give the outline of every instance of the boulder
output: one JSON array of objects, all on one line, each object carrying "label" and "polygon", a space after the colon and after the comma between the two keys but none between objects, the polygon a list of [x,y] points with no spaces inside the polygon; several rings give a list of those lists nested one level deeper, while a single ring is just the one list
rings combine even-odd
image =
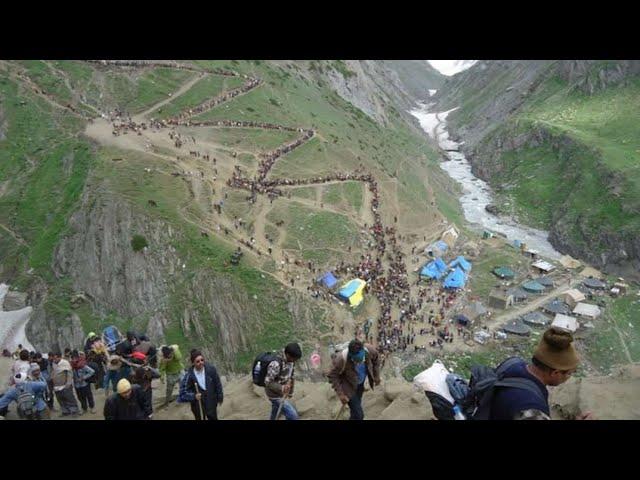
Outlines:
[{"label": "boulder", "polygon": [[399,379],[390,379],[384,383],[384,398],[389,402],[393,402],[402,392],[411,392],[411,385],[407,382],[403,380]]},{"label": "boulder", "polygon": [[3,311],[12,311],[19,310],[25,308],[26,304],[27,294],[22,292],[14,291],[10,291],[6,293],[3,304]]}]

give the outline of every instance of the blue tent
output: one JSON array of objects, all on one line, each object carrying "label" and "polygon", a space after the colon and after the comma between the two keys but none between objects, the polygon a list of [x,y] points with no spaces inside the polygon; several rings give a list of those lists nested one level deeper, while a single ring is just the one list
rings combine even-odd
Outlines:
[{"label": "blue tent", "polygon": [[347,300],[353,295],[360,285],[359,279],[352,280],[339,290],[338,295],[344,299]]},{"label": "blue tent", "polygon": [[420,276],[431,278],[439,279],[446,273],[447,267],[445,263],[439,257],[430,262],[423,267],[420,273]]},{"label": "blue tent", "polygon": [[457,268],[450,273],[445,279],[443,284],[444,288],[460,288],[464,287],[466,280],[466,275],[462,269]]},{"label": "blue tent", "polygon": [[440,240],[436,242],[435,241],[435,246],[443,252],[445,252],[448,250],[448,246],[447,243],[441,240]]},{"label": "blue tent", "polygon": [[515,248],[521,248],[522,244],[522,242],[521,241],[516,239],[512,242],[512,246]]},{"label": "blue tent", "polygon": [[426,251],[433,256],[442,255],[448,250],[448,246],[444,241],[440,240],[439,240],[427,247]]},{"label": "blue tent", "polygon": [[471,270],[472,266],[471,262],[467,261],[463,256],[459,256],[449,264],[449,268],[453,268],[458,266],[462,268],[465,272],[469,272]]},{"label": "blue tent", "polygon": [[338,282],[332,272],[327,272],[322,276],[320,277],[319,281],[323,284],[328,288],[333,288],[337,283]]}]

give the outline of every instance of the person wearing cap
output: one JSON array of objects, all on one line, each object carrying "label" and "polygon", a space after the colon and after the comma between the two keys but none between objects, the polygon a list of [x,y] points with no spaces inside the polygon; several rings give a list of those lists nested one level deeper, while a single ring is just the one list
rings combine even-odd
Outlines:
[{"label": "person wearing cap", "polygon": [[195,349],[190,352],[190,357],[192,365],[188,370],[183,381],[180,382],[180,390],[178,400],[181,404],[189,401],[195,420],[201,420],[204,416],[208,420],[217,420],[217,407],[223,403],[223,388],[218,374],[214,365],[205,361],[203,354],[199,350]]},{"label": "person wearing cap", "polygon": [[47,383],[43,380],[35,381],[37,380],[30,381],[28,376],[25,372],[20,372],[14,376],[13,381],[14,386],[6,391],[0,398],[0,416],[6,416],[10,403],[15,401],[18,404],[20,395],[25,392],[29,392],[34,397],[35,419],[39,420],[48,419],[50,415],[45,399],[47,388]]},{"label": "person wearing cap", "polygon": [[[550,411],[547,386],[557,386],[567,381],[575,372],[579,364],[579,357],[574,347],[571,333],[561,328],[550,327],[543,335],[533,354],[532,360],[529,364],[524,360],[515,363],[504,372],[504,378],[524,378],[536,385],[540,392],[539,396],[526,389],[514,388],[497,388],[492,398],[490,420],[538,419],[550,419]],[[576,419],[590,419],[591,413],[580,414]]]},{"label": "person wearing cap", "polygon": [[109,355],[107,367],[103,380],[103,387],[105,391],[105,395],[109,395],[109,384],[112,384],[113,392],[116,392],[116,387],[119,380],[123,378],[122,369],[123,363],[121,357],[117,355]]},{"label": "person wearing cap", "polygon": [[73,375],[72,368],[69,362],[61,357],[60,352],[53,352],[53,359],[52,380],[54,393],[61,408],[61,416],[69,416],[67,415],[78,416],[79,410],[77,402],[73,392]]},{"label": "person wearing cap", "polygon": [[147,412],[151,411],[151,406],[146,403],[145,396],[140,385],[132,385],[127,379],[123,378],[118,381],[117,386],[117,391],[109,396],[105,403],[103,413],[106,420],[145,420],[149,418],[149,414]]},{"label": "person wearing cap", "polygon": [[339,399],[343,405],[348,403],[350,411],[350,420],[363,420],[365,415],[362,406],[362,398],[365,388],[365,382],[368,378],[371,389],[380,384],[380,367],[379,354],[373,345],[364,343],[359,340],[352,340],[346,349],[333,358],[333,364],[327,376]]},{"label": "person wearing cap", "polygon": [[166,384],[166,392],[163,407],[167,407],[170,402],[175,385],[181,381],[184,375],[184,366],[182,362],[182,355],[178,345],[165,346],[167,345],[161,347],[161,357],[159,365],[159,371],[161,375],[161,381]]},{"label": "person wearing cap", "polygon": [[87,353],[92,349],[93,345],[100,338],[94,333],[96,332],[90,332],[87,337],[85,342],[84,349],[85,353]]},{"label": "person wearing cap", "polygon": [[[269,363],[267,367],[267,373],[265,377],[265,392],[272,405],[270,420],[277,420],[278,412],[280,409],[286,420],[298,420],[298,414],[296,410],[287,399],[293,394],[294,386],[294,372],[295,362],[299,360],[302,356],[301,346],[297,343],[289,343],[285,347],[279,360],[275,360]],[[284,402],[281,409],[279,405]]]}]

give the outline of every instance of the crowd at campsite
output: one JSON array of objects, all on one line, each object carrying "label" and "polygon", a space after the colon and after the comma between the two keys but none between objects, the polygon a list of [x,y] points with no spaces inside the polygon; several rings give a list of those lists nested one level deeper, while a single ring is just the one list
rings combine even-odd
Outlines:
[{"label": "crowd at campsite", "polygon": [[[290,195],[290,187],[356,181],[367,185],[371,200],[369,207],[373,223],[363,225],[370,239],[367,251],[306,282],[306,291],[316,299],[342,302],[356,311],[370,294],[380,305],[379,317],[349,337],[357,336],[334,350],[326,376],[342,405],[338,418],[348,406],[351,420],[365,419],[362,400],[368,380],[371,389],[380,385],[385,359],[396,352],[422,353],[426,347],[415,341],[426,336],[429,348],[442,350],[447,343],[469,339],[472,320],[486,312],[481,305],[472,309],[463,294],[473,266],[469,258],[454,253],[458,234],[454,227],[444,232],[439,240],[423,249],[430,260],[421,267],[414,282],[407,269],[407,259],[396,226],[383,225],[379,185],[373,174],[366,172],[362,164],[353,172],[337,172],[300,179],[268,177],[278,159],[305,144],[316,135],[316,130],[254,121],[198,121],[191,118],[262,85],[262,80],[244,75],[245,83],[167,119],[137,123],[125,112],[117,110],[109,115],[115,137],[132,131],[141,136],[146,129],[167,130],[175,148],[182,148],[190,139],[176,131],[176,127],[211,127],[272,129],[299,133],[298,138],[261,155],[255,175],[251,178],[236,164],[226,186],[248,191],[247,201],[254,204],[259,194],[272,199]],[[163,408],[171,402],[177,387],[176,402],[188,404],[195,420],[218,420],[217,410],[224,400],[223,383],[214,364],[196,348],[184,356],[178,345],[155,345],[147,336],[130,331],[123,335],[111,325],[100,334],[90,333],[82,346],[43,353],[18,348],[7,389],[0,398],[0,415],[5,415],[10,404],[15,403],[20,417],[45,419],[57,408],[61,417],[74,417],[95,412],[95,394],[102,389],[106,398],[102,414],[106,420],[149,420],[154,418],[153,380],[161,380],[164,385]],[[579,361],[572,343],[573,324],[567,319],[566,300],[580,316],[596,315],[594,309],[582,303],[579,293],[568,293],[561,303],[544,306],[557,317],[541,339],[531,363],[521,359],[509,359],[494,370],[486,367],[469,383],[435,365],[416,377],[413,382],[424,390],[437,419],[549,419],[547,386],[562,384],[574,373]],[[291,399],[294,393],[296,363],[304,356],[299,343],[291,342],[280,351],[258,354],[251,367],[253,383],[263,388],[272,410],[264,418],[295,420],[300,417]],[[540,277],[526,282],[496,300],[509,307],[517,295],[537,294],[553,287],[553,281]],[[231,76],[240,74],[219,69],[200,70],[177,63],[101,61],[104,66],[114,65],[123,67],[160,66]],[[285,277],[284,266],[292,265],[319,274],[314,263],[291,258],[282,252],[282,273],[292,287],[305,288],[298,274]],[[258,248],[254,237],[235,239],[240,244],[230,263],[239,264],[243,247],[256,254],[274,256],[269,237],[267,254]],[[515,272],[503,265],[493,272],[502,280],[514,278]],[[217,164],[208,153],[192,150],[189,155]],[[533,266],[548,274],[551,264],[538,259]],[[488,408],[483,399],[495,387],[494,407]],[[486,378],[492,387],[481,391],[476,380]],[[213,206],[221,216],[226,192]],[[244,222],[234,216],[233,224],[237,232]],[[601,288],[593,282],[592,289]]]}]

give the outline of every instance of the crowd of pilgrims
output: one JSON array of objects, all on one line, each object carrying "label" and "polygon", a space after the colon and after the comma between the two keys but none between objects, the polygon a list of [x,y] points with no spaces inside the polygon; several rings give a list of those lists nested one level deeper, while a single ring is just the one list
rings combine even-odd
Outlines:
[{"label": "crowd of pilgrims", "polygon": [[[392,352],[405,351],[412,346],[415,352],[424,349],[415,345],[416,332],[415,323],[425,321],[425,314],[420,312],[427,301],[435,305],[435,313],[432,309],[428,316],[429,329],[418,329],[420,335],[430,334],[438,337],[428,345],[442,348],[443,343],[453,342],[453,333],[447,325],[440,329],[447,311],[453,305],[457,293],[443,290],[433,292],[432,288],[420,288],[417,301],[411,300],[409,280],[404,257],[397,240],[395,228],[382,226],[378,185],[372,174],[364,172],[362,163],[355,172],[337,172],[321,176],[314,176],[302,179],[280,178],[267,180],[267,176],[279,158],[310,140],[316,134],[313,129],[296,128],[264,122],[219,120],[207,121],[191,121],[189,118],[224,102],[259,85],[261,81],[252,77],[241,87],[225,92],[198,106],[167,120],[150,119],[150,128],[162,128],[179,126],[257,128],[299,132],[303,134],[295,140],[272,151],[261,154],[256,176],[250,178],[244,175],[240,166],[236,165],[227,183],[229,187],[247,190],[251,193],[246,199],[251,203],[255,202],[258,194],[266,195],[272,200],[280,196],[290,196],[290,192],[278,187],[317,185],[331,182],[358,181],[366,183],[372,195],[371,210],[374,220],[371,226],[365,225],[373,239],[374,256],[370,253],[360,256],[359,263],[349,264],[342,261],[335,270],[336,274],[352,278],[361,278],[367,282],[366,290],[378,299],[381,309],[376,340],[381,352],[387,355]],[[114,126],[114,135],[129,130],[139,132],[148,128],[145,123],[137,124],[129,117]],[[307,289],[314,298],[331,299],[335,294],[321,287],[314,279]],[[255,245],[255,238],[250,240],[238,239],[240,244],[259,255],[263,254]],[[180,134],[172,130],[169,135],[178,148],[185,142]],[[394,305],[401,311],[397,321],[392,321],[392,309]],[[209,155],[202,155],[196,151],[190,151],[190,155],[210,160]],[[382,261],[387,253],[388,267],[385,275]],[[319,273],[310,261],[307,266],[310,272]],[[116,110],[114,118],[121,119],[126,115]],[[300,267],[305,267],[303,262],[295,259],[294,264]],[[221,214],[222,200],[215,209]],[[294,280],[292,276],[288,281],[294,286]],[[367,331],[367,341],[373,340]],[[290,263],[286,253],[286,264]],[[462,333],[458,326],[458,335]],[[269,247],[269,255],[273,250]]]}]

